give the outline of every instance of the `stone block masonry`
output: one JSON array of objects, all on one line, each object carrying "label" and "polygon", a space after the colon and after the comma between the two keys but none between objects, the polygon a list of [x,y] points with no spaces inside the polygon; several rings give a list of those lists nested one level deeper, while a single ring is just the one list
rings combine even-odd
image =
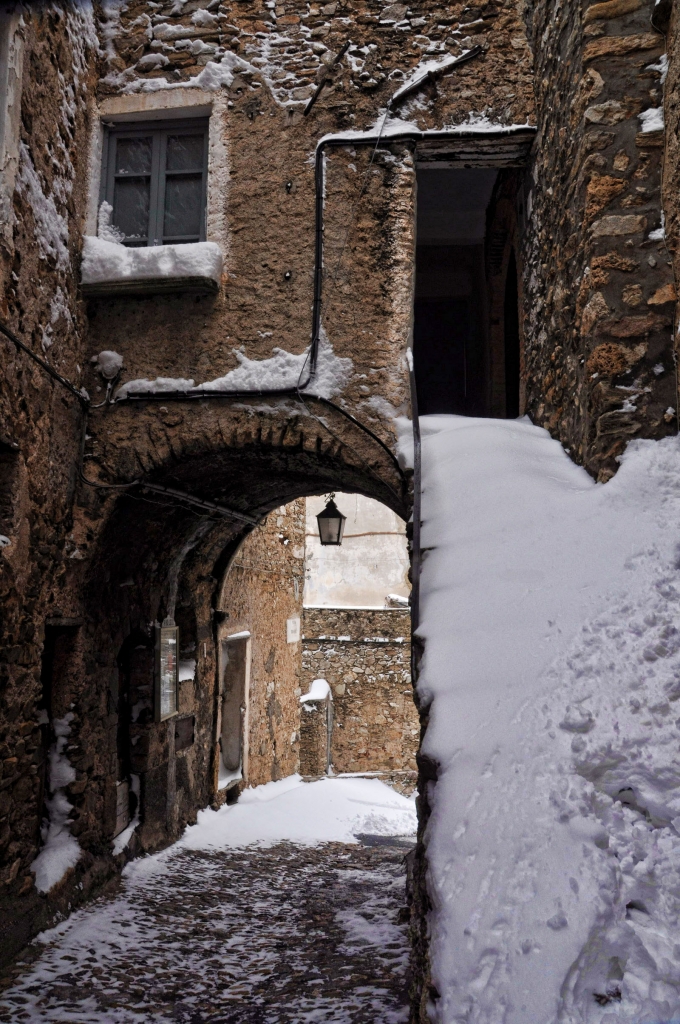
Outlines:
[{"label": "stone block masonry", "polygon": [[[85,418],[77,399],[6,342],[0,385],[0,535],[3,657],[0,667],[0,955],[4,958],[111,877],[129,855],[168,843],[214,795],[218,768],[219,647],[224,633],[248,626],[253,637],[249,751],[253,781],[287,774],[298,765],[299,695],[282,681],[325,676],[334,690],[336,769],[412,771],[419,727],[410,693],[407,614],[372,612],[370,625],[349,620],[359,612],[306,612],[303,677],[288,645],[270,661],[267,630],[278,635],[297,605],[291,574],[269,589],[267,572],[293,573],[293,556],[277,554],[276,508],[303,495],[352,490],[374,497],[409,519],[409,476],[395,466],[395,416],[410,414],[406,353],[412,320],[417,146],[412,140],[384,140],[376,151],[355,139],[325,152],[323,327],[346,373],[333,393],[339,412],[305,397],[142,401],[109,404],[97,354],[113,349],[123,363],[116,387],[138,379],[213,382],[247,360],[305,359],[314,291],[315,151],[323,136],[379,125],[389,99],[421,63],[481,48],[475,59],[424,84],[392,113],[420,131],[537,125],[538,136],[527,168],[515,167],[519,195],[507,186],[497,226],[512,235],[520,272],[523,382],[527,411],[600,480],[612,474],[625,441],[676,430],[673,259],[678,260],[678,13],[664,0],[609,0],[603,3],[503,0],[406,5],[356,0],[325,4],[131,0],[119,2],[24,4],[18,17],[0,20],[0,54],[11,53],[12,76],[1,78],[12,109],[0,122],[3,191],[0,202],[1,315],[33,352],[93,396]],[[84,298],[80,289],[82,234],[96,234],[103,122],[197,115],[209,119],[207,240],[219,244],[224,268],[217,292]],[[31,865],[40,846],[50,724],[72,713],[66,754],[76,777],[66,788],[81,860],[48,897],[36,892]],[[173,610],[196,674],[180,683],[178,724],[151,722],[152,628]],[[141,780],[145,820],[126,852],[113,856],[117,787],[126,757]],[[423,1021],[427,1003],[425,853],[421,843],[415,872],[414,927],[422,941],[418,968]],[[141,490],[141,483],[191,493],[223,511]],[[435,766],[422,763],[420,805],[424,829]],[[649,20],[654,7],[671,15],[661,29]],[[303,108],[322,80],[324,86],[307,118]],[[373,431],[388,450],[348,418],[347,412]],[[667,214],[664,238],[659,187]]]},{"label": "stone block masonry", "polygon": [[[335,772],[378,772],[388,774],[400,788],[413,788],[416,771],[415,757],[419,740],[419,723],[411,685],[410,652],[410,615],[408,609],[380,610],[356,609],[306,608],[303,617],[302,686],[308,688],[314,678],[326,678],[331,688],[333,699],[332,765]],[[313,730],[310,722],[310,743]],[[311,712],[307,717],[317,719]]]},{"label": "stone block masonry", "polygon": [[309,701],[302,705],[300,717],[300,757],[299,772],[304,777],[316,777],[327,773],[328,735],[328,726],[329,722],[327,701]]},{"label": "stone block masonry", "polygon": [[[666,237],[661,198],[664,145],[664,86],[668,57],[665,37],[651,20],[653,1],[611,2],[590,5],[539,3],[531,18],[537,65],[538,125],[534,165],[526,189],[527,221],[524,269],[526,409],[533,419],[559,437],[575,460],[581,462],[602,482],[617,470],[617,458],[632,437],[660,437],[678,431],[675,356],[672,340],[677,295],[670,250],[676,248],[677,199],[667,177],[666,194],[674,236]],[[677,85],[666,104],[677,107]]]},{"label": "stone block masonry", "polygon": [[275,510],[244,541],[231,562],[218,603],[219,616],[218,639],[223,645],[232,634],[250,633],[250,655],[247,730],[247,770],[244,785],[254,786],[285,777],[297,771],[300,757],[300,698],[302,684],[300,677],[301,642],[287,642],[287,623],[289,619],[301,619],[304,576],[305,505],[301,499]]}]

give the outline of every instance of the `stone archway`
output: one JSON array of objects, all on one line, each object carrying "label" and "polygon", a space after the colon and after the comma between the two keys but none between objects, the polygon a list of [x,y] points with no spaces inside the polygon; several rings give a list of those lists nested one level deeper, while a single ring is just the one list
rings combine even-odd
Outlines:
[{"label": "stone archway", "polygon": [[[193,674],[180,678],[177,718],[159,722],[147,713],[145,728],[136,728],[132,758],[141,782],[142,822],[128,848],[130,853],[156,848],[171,840],[199,808],[215,799],[219,752],[215,730],[220,693],[217,599],[220,582],[232,556],[246,536],[271,510],[301,496],[343,489],[374,497],[407,519],[409,506],[408,482],[388,446],[339,410],[313,399],[262,400],[251,408],[233,400],[158,401],[107,406],[91,418],[75,537],[84,556],[85,671],[77,701],[79,711],[72,739],[84,752],[83,769],[77,771],[81,795],[75,799],[74,829],[93,846],[105,844],[115,832],[118,755],[116,743],[120,679],[116,656],[129,636],[144,636],[147,646],[153,644],[154,626],[191,606],[194,651],[182,655],[194,661]],[[151,677],[146,696],[137,681],[138,698],[150,706]]]}]

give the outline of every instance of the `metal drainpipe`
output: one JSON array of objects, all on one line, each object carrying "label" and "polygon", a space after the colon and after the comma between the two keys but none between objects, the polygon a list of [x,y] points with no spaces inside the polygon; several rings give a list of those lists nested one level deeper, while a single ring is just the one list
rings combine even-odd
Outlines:
[{"label": "metal drainpipe", "polygon": [[327,728],[326,757],[326,776],[332,776],[332,740],[334,720],[334,708],[332,695],[329,691],[326,701],[326,724]]},{"label": "metal drainpipe", "polygon": [[411,548],[412,552],[411,626],[411,663],[412,683],[416,683],[419,662],[420,642],[415,634],[420,622],[420,584],[421,562],[421,483],[422,479],[421,466],[421,439],[418,410],[416,383],[412,348],[408,348],[408,354],[414,448],[413,491],[413,518]]}]

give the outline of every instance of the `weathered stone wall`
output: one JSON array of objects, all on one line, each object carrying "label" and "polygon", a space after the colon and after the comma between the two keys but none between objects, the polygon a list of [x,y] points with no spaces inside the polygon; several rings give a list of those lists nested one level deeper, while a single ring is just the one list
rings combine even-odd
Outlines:
[{"label": "weathered stone wall", "polygon": [[300,723],[300,763],[299,770],[302,777],[313,778],[328,773],[328,731],[329,721],[328,700],[323,701],[308,701],[301,706]]},{"label": "weathered stone wall", "polygon": [[660,21],[661,27],[665,27],[667,33],[669,66],[665,89],[666,143],[663,180],[663,203],[666,216],[666,241],[673,263],[676,286],[680,276],[680,13],[676,4],[668,2],[663,4],[664,16]]},{"label": "weathered stone wall", "polygon": [[302,685],[306,693],[314,678],[325,678],[331,687],[334,709],[331,754],[335,772],[381,772],[404,773],[406,781],[414,782],[415,761],[419,732],[418,716],[413,700],[410,664],[410,617],[408,609],[382,611],[358,609],[305,608],[303,622]]},{"label": "weathered stone wall", "polygon": [[672,327],[676,295],[669,255],[663,238],[660,195],[665,135],[648,112],[663,105],[661,55],[666,51],[665,37],[651,25],[652,0],[612,1],[590,5],[539,3],[533,8],[531,29],[535,48],[538,131],[534,161],[526,191],[527,239],[524,270],[526,408],[532,418],[559,437],[574,457],[601,481],[615,473],[616,459],[633,436],[657,437],[677,431],[677,406]]},{"label": "weathered stone wall", "polygon": [[[253,670],[249,772],[252,782],[294,769],[299,709],[293,688],[279,692],[291,665],[268,662],[264,572],[259,578],[234,564],[221,599],[220,581],[243,536],[243,524],[134,487],[126,494],[109,488],[142,480],[180,490],[257,517],[298,496],[337,488],[368,493],[408,516],[408,487],[387,453],[349,420],[314,401],[186,402],[168,400],[152,403],[105,405],[90,410],[83,464],[88,483],[78,488],[72,532],[78,572],[62,604],[62,614],[83,623],[69,700],[77,706],[72,735],[78,755],[74,826],[84,851],[110,869],[110,839],[115,827],[116,733],[124,716],[120,683],[124,669],[138,717],[131,725],[145,817],[125,855],[167,843],[215,793],[219,639],[239,616],[251,619]],[[314,149],[325,132],[372,125],[380,106],[428,50],[457,52],[477,42],[489,47],[483,58],[433,85],[399,111],[425,128],[466,121],[472,109],[508,123],[530,119],[533,101],[527,42],[516,4],[487,4],[480,14],[426,4],[417,16],[382,17],[381,5],[271,12],[249,2],[206,12],[204,4],[151,6],[129,3],[107,26],[103,46],[110,60],[96,97],[102,117],[181,107],[187,94],[167,87],[186,84],[193,98],[212,110],[211,155],[216,172],[209,201],[208,228],[222,247],[226,270],[216,297],[176,295],[90,300],[86,383],[98,406],[106,397],[105,383],[89,359],[107,348],[121,353],[124,364],[120,382],[156,376],[211,381],[237,365],[236,347],[252,359],[267,359],[276,345],[300,354],[310,341],[314,226]],[[403,356],[410,328],[414,238],[413,144],[390,141],[376,151],[354,144],[328,154],[326,162],[324,325],[336,356],[353,360],[341,392],[347,408],[394,447],[393,410],[408,410],[408,381]],[[152,723],[149,702],[151,625],[169,613],[174,585],[180,635],[195,644],[196,671],[181,687],[180,717],[195,718],[193,745],[176,752],[175,724]],[[357,44],[336,70],[309,118],[303,118],[304,92],[349,35]],[[92,129],[90,198],[80,208],[86,232],[96,231],[98,129]],[[259,536],[252,534],[237,557],[264,558]],[[273,626],[289,615],[292,597],[281,588]],[[244,60],[216,66],[220,46]],[[63,892],[84,881],[78,867]],[[235,615],[218,626],[215,610]]]},{"label": "weathered stone wall", "polygon": [[[641,132],[638,114],[661,103],[658,61],[665,41],[649,24],[651,2],[539,3],[528,9],[520,0],[492,0],[473,7],[423,0],[418,8],[361,0],[313,6],[131,0],[106,7],[101,68],[86,4],[24,5],[21,37],[21,160],[0,236],[2,314],[26,344],[94,397],[85,426],[75,398],[2,339],[0,498],[3,613],[1,868],[4,955],[104,880],[131,854],[169,842],[215,794],[219,637],[249,627],[253,637],[250,769],[254,782],[294,770],[299,722],[293,646],[270,648],[296,605],[294,558],[276,536],[276,506],[302,495],[342,489],[369,494],[408,518],[408,482],[385,451],[343,414],[352,413],[395,449],[393,413],[409,411],[405,352],[411,326],[415,198],[414,143],[385,139],[375,152],[355,139],[326,156],[324,326],[336,357],[351,359],[331,388],[341,413],[306,398],[103,404],[107,386],[89,359],[106,348],[122,353],[122,381],[163,376],[209,382],[238,365],[237,348],[253,361],[269,358],[275,345],[300,355],[309,344],[315,220],[313,156],[325,133],[368,129],[419,61],[481,45],[480,56],[423,87],[393,112],[423,130],[470,123],[531,124],[538,113],[539,136],[530,178],[513,213],[510,190],[496,216],[517,247],[526,223],[523,277],[524,381],[527,409],[602,480],[612,472],[626,438],[673,431],[676,402],[669,337],[673,312],[672,267],[658,231],[662,136]],[[174,295],[78,301],[80,233],[96,231],[100,118],[182,106],[188,93],[212,112],[209,233],[222,247],[226,268],[217,296]],[[415,741],[408,677],[408,642],[399,645],[378,621],[358,634],[348,681],[336,676],[330,641],[316,642],[314,671],[345,692],[335,694],[337,767],[362,771],[373,757],[410,765],[405,746]],[[67,791],[82,857],[75,871],[48,900],[36,895],[29,867],[38,848],[49,726],[37,727],[42,706],[53,718],[73,713],[68,755],[77,776]],[[196,659],[195,675],[180,686],[180,719],[195,718],[192,744],[176,750],[176,723],[154,723],[150,700],[153,625],[174,610],[186,657]],[[127,733],[146,817],[125,854],[112,858],[120,749]],[[678,12],[674,12],[666,104],[671,134],[664,181],[670,251],[678,252]],[[416,867],[414,926],[421,942],[419,1008],[427,1002],[424,857]],[[131,485],[142,480],[221,504],[223,512]],[[246,526],[227,509],[269,520],[240,546]],[[421,765],[423,823],[436,766]],[[305,102],[326,73],[329,80],[308,117],[302,115]],[[354,729],[367,729],[361,754],[348,741]],[[494,380],[494,410],[502,414],[501,380]],[[355,635],[338,621],[325,635]],[[358,670],[374,656],[373,683]],[[349,39],[352,45],[336,67],[330,65]],[[262,595],[274,591],[272,615]]]},{"label": "weathered stone wall", "polygon": [[[126,5],[110,26],[110,71],[99,87],[102,110],[124,91],[126,109],[146,109],[150,100],[170,103],[193,91],[211,105],[224,141],[225,176],[215,215],[227,224],[224,285],[217,297],[91,302],[94,349],[114,348],[125,357],[123,380],[162,375],[199,381],[215,379],[237,365],[235,350],[241,346],[250,358],[269,358],[274,344],[299,353],[308,345],[314,229],[314,149],[324,133],[368,127],[387,100],[425,53],[458,53],[480,43],[485,55],[404,104],[398,114],[425,129],[468,120],[469,111],[483,111],[503,123],[525,123],[532,113],[531,71],[526,36],[516,3],[491,2],[478,9],[425,3],[416,13],[399,4],[341,2],[307,9],[282,4],[271,10],[256,3],[222,4],[212,12],[167,3],[149,8],[140,0]],[[324,325],[336,355],[353,359],[353,371],[343,393],[366,422],[392,442],[392,426],[372,400],[376,395],[400,409],[409,400],[405,365],[400,359],[408,339],[413,261],[413,147],[394,142],[375,152],[363,145],[329,152],[326,160]],[[303,117],[304,102],[324,75],[328,82],[308,118]],[[349,38],[350,51],[329,73],[329,65]]]},{"label": "weathered stone wall", "polygon": [[218,603],[218,612],[226,617],[219,627],[218,641],[243,630],[251,634],[251,662],[250,669],[248,766],[244,784],[254,786],[285,777],[298,770],[300,753],[300,664],[301,642],[287,642],[286,622],[293,618],[301,619],[304,570],[305,507],[302,499],[273,511],[260,526],[246,537],[231,562]]},{"label": "weathered stone wall", "polygon": [[[0,956],[7,956],[46,922],[42,900],[37,896],[30,865],[38,851],[49,726],[41,726],[41,655],[45,645],[45,620],[57,621],[65,613],[71,581],[78,570],[78,553],[72,540],[73,502],[83,420],[79,400],[4,338],[0,336],[0,533],[8,540],[0,550],[0,771]],[[85,97],[93,93],[97,75],[95,21],[85,7],[34,4],[12,12],[12,4],[3,8],[0,30],[11,64],[0,76],[9,87],[1,119],[2,194],[0,210],[0,317],[29,347],[79,387],[85,355],[85,319],[78,298],[77,260],[87,179],[86,158],[90,119]],[[79,641],[71,664],[81,657]]]}]

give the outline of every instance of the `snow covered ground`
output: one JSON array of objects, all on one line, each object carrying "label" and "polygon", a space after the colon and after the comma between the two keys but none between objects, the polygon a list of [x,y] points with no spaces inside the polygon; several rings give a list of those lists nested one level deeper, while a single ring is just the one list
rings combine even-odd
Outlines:
[{"label": "snow covered ground", "polygon": [[677,439],[631,442],[615,479],[597,486],[545,432],[527,422],[423,417],[423,548],[430,549],[423,567],[421,629],[427,643],[419,689],[434,700],[424,750],[440,762],[439,781],[432,786],[428,849],[431,868],[433,981],[438,994],[431,1017],[442,1024],[667,1024],[680,1018],[680,445]]},{"label": "snow covered ground", "polygon": [[[246,792],[237,805],[204,812],[179,842],[164,852],[129,863],[119,895],[101,898],[37,938],[11,986],[0,997],[0,1021],[10,1024],[146,1024],[150,1021],[215,1024],[402,1024],[407,1020],[407,968],[409,953],[405,925],[399,923],[398,913],[405,901],[403,855],[411,845],[415,821],[414,803],[375,779],[334,779],[305,784],[296,776]],[[355,834],[372,834],[359,844]]]},{"label": "snow covered ground", "polygon": [[[199,812],[197,824],[187,829],[182,839],[170,849],[156,856],[154,861],[173,856],[179,849],[208,850],[248,846],[252,844],[267,845],[283,841],[309,845],[325,842],[357,843],[356,835],[400,836],[414,835],[416,828],[415,800],[403,796],[376,779],[338,777],[305,784],[298,774],[285,779],[244,791],[237,804],[214,811],[209,809]],[[125,869],[131,873],[144,868],[145,861],[136,861]]]}]

